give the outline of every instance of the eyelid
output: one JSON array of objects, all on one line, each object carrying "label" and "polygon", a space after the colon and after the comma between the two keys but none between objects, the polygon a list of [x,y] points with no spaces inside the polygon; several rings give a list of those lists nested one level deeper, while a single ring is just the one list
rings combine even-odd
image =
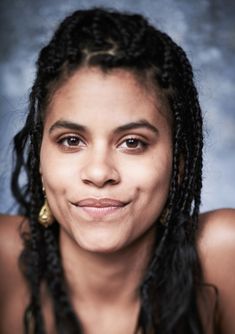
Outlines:
[{"label": "eyelid", "polygon": [[[132,153],[138,152],[142,152],[146,150],[149,146],[150,144],[148,140],[141,137],[137,135],[128,135],[120,141],[120,144],[118,144],[118,148],[125,150]],[[121,147],[124,143],[128,141],[129,140],[134,140],[138,142],[138,147]]]},{"label": "eyelid", "polygon": [[[77,134],[73,134],[69,133],[71,134],[65,134],[58,137],[60,138],[56,139],[56,144],[64,151],[71,152],[75,152],[84,148],[86,144],[83,138],[81,138],[81,136]],[[75,145],[69,145],[67,141],[67,144],[66,144],[63,142],[72,138],[74,138],[79,141],[78,142],[77,145],[75,142]]]},{"label": "eyelid", "polygon": [[82,135],[81,134],[68,132],[69,133],[65,133],[57,135],[56,136],[56,141],[58,142],[64,139],[72,137],[75,137],[79,139],[83,142],[85,143],[86,141]]},{"label": "eyelid", "polygon": [[129,139],[133,139],[148,143],[150,140],[148,139],[144,136],[136,134],[129,134],[124,136],[118,141],[121,143]]}]

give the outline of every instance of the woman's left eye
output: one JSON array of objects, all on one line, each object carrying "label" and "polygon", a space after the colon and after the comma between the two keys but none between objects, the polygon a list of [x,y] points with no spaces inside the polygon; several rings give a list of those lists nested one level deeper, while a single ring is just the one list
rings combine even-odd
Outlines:
[{"label": "woman's left eye", "polygon": [[146,149],[148,145],[148,143],[138,138],[131,137],[126,139],[121,143],[119,147],[123,149],[135,151],[142,151]]}]

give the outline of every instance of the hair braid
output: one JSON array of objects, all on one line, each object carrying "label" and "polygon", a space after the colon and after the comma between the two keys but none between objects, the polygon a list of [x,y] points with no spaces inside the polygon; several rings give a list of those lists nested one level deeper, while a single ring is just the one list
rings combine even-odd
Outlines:
[{"label": "hair braid", "polygon": [[[193,172],[189,177],[189,187],[192,185],[195,189],[194,194],[189,192],[185,193],[188,198],[185,198],[185,207],[186,211],[190,208],[192,200],[195,194],[194,202],[194,206],[193,217],[197,217],[199,211],[200,201],[200,192],[202,184],[202,179],[201,172],[198,176],[198,171],[202,170],[202,149],[203,145],[202,124],[201,112],[198,100],[198,94],[195,88],[193,81],[193,76],[192,67],[187,58],[184,51],[178,46],[174,43],[171,43],[174,51],[177,56],[179,61],[181,65],[181,76],[183,97],[185,101],[188,105],[187,114],[185,113],[185,118],[189,116],[188,113],[189,113],[192,120],[190,124],[194,125],[192,129],[188,129],[191,133],[191,139],[194,150],[193,149],[192,160],[190,168]],[[195,181],[195,176],[197,176],[197,181]],[[184,121],[188,123],[187,119]],[[165,38],[169,41],[168,37]]]},{"label": "hair braid", "polygon": [[[44,268],[44,260],[42,245],[43,240],[42,237],[42,229],[38,229],[38,212],[37,207],[41,200],[41,191],[39,191],[38,187],[33,187],[32,182],[36,182],[33,175],[29,175],[31,182],[30,188],[31,194],[30,200],[31,204],[29,214],[29,220],[30,234],[25,236],[25,249],[21,256],[21,263],[23,267],[25,276],[28,280],[30,286],[31,294],[31,300],[29,305],[25,314],[25,319],[26,333],[30,333],[33,325],[35,334],[44,334],[44,323],[41,310],[40,291],[40,285],[43,278]],[[35,154],[34,150],[35,148],[31,141],[29,155],[30,171],[34,171],[36,163]]]},{"label": "hair braid", "polygon": [[[156,281],[156,277],[158,276],[158,286],[154,289],[161,291],[162,285],[166,279],[159,274],[159,269],[161,268],[164,250],[164,246],[168,238],[171,223],[176,222],[177,218],[173,216],[174,209],[176,209],[173,204],[177,202],[175,198],[177,195],[178,185],[179,147],[179,143],[181,135],[181,119],[179,114],[175,116],[175,125],[174,138],[173,167],[172,180],[169,194],[170,194],[166,208],[166,214],[163,214],[164,218],[163,226],[161,221],[156,228],[157,236],[155,252],[141,289],[143,302],[142,311],[141,317],[147,321],[153,324],[154,316],[153,312],[156,313],[157,305],[154,305],[150,310],[149,305],[156,303],[157,299],[158,292],[155,291],[156,294],[155,299],[150,304],[148,300],[152,299],[153,291],[152,281]],[[157,323],[162,321],[160,315]],[[148,326],[152,326],[149,323]]]},{"label": "hair braid", "polygon": [[[194,265],[198,262],[197,255],[194,248],[189,242],[194,242],[192,231],[186,238],[189,229],[187,227],[189,221],[191,204],[194,197],[195,199],[195,205],[193,217],[193,224],[197,217],[200,201],[201,180],[199,174],[199,186],[195,186],[195,177],[191,170],[201,170],[202,164],[201,152],[202,146],[202,137],[200,108],[196,98],[196,91],[192,81],[192,69],[180,48],[178,48],[180,55],[180,63],[188,70],[183,73],[183,79],[188,75],[188,80],[187,84],[183,83],[182,87],[187,99],[193,98],[189,104],[192,120],[196,126],[193,132],[195,134],[194,147],[193,151],[189,149],[186,139],[188,137],[187,133],[182,132],[181,126],[182,122],[182,113],[186,104],[184,99],[180,95],[173,97],[171,104],[171,108],[174,115],[174,123],[175,132],[174,143],[175,147],[173,157],[173,168],[172,183],[170,191],[171,196],[168,200],[167,208],[169,211],[175,202],[178,201],[177,212],[182,212],[183,214],[171,218],[171,223],[174,222],[174,227],[170,234],[170,238],[180,235],[185,236],[182,239],[183,244],[188,240],[187,250],[185,247],[185,254],[189,254],[188,261],[184,261],[190,266],[184,268],[181,272],[187,275],[178,276],[182,281],[183,285],[177,280],[177,286],[184,286],[185,283],[188,289],[184,289],[184,298],[178,297],[178,301],[185,302],[178,304],[178,312],[175,312],[176,316],[172,318],[172,311],[167,310],[162,312],[162,318],[159,319],[159,323],[163,324],[164,333],[171,333],[171,326],[175,326],[175,321],[178,321],[180,327],[179,319],[183,316],[185,325],[188,321],[188,329],[192,330],[195,326],[194,320],[186,317],[182,315],[192,306],[195,312],[197,308],[195,302],[194,296],[190,295],[189,292],[195,284],[196,278],[200,273],[200,267]],[[161,270],[165,264],[161,263],[161,258],[166,258],[160,253],[165,251],[164,244],[168,238],[170,219],[167,223],[166,228],[155,254],[147,276],[148,280],[152,279],[156,273],[161,276]],[[162,72],[161,81],[162,86],[166,88],[170,86],[175,88],[174,77],[171,73],[174,69],[172,58],[172,51],[168,44],[164,49],[164,57],[165,61]],[[184,176],[182,181],[181,196],[174,198],[174,194],[180,194],[179,189],[179,181],[177,177],[179,173],[180,152],[184,154]],[[158,277],[158,290],[161,297],[157,300],[169,300],[170,296],[166,296],[166,287],[162,286],[165,280]],[[147,292],[152,293],[153,289],[148,286],[148,281],[143,284],[143,299],[148,300],[149,296]],[[179,238],[172,252],[172,257],[168,255],[168,259],[174,258],[176,259],[178,251],[182,246]],[[188,96],[186,87],[190,87],[189,91],[195,93]],[[166,36],[167,45],[170,41],[172,47],[171,40]],[[199,316],[197,312],[196,320],[199,321]],[[202,332],[201,324],[198,333]],[[195,188],[195,192],[191,191],[192,187]],[[171,277],[178,277],[172,273]],[[194,266],[193,275],[191,270]],[[174,244],[172,239],[170,244]],[[145,301],[144,305],[149,303]],[[183,204],[187,201],[187,205]],[[148,308],[147,312],[151,312]]]},{"label": "hair braid", "polygon": [[[20,258],[21,267],[30,287],[31,294],[30,303],[27,307],[24,318],[25,330],[26,334],[33,332],[37,334],[44,334],[44,323],[41,310],[40,289],[41,282],[43,278],[44,268],[43,244],[42,229],[38,225],[38,212],[43,202],[43,198],[41,188],[41,182],[38,169],[38,145],[40,141],[39,133],[35,127],[36,107],[35,109],[36,91],[35,85],[29,97],[30,103],[30,111],[26,121],[25,127],[14,137],[15,149],[17,157],[15,169],[12,179],[12,188],[14,194],[21,195],[17,197],[21,205],[21,211],[28,219],[29,227],[29,231],[23,234],[25,246]],[[19,176],[22,170],[25,172],[28,179],[28,185],[20,192]],[[27,159],[22,152],[27,150]]]},{"label": "hair braid", "polygon": [[77,334],[82,333],[80,325],[77,317],[69,301],[66,289],[66,283],[64,277],[63,270],[61,265],[61,261],[58,243],[58,224],[53,224],[53,225],[44,230],[45,247],[46,261],[46,271],[45,276],[51,296],[52,296],[55,315],[56,327],[59,334],[68,334],[66,333]]}]

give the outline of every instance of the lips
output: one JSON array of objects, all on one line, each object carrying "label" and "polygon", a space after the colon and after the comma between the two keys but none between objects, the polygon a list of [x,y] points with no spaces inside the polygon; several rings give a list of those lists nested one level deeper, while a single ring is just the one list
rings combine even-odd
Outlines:
[{"label": "lips", "polygon": [[[126,207],[129,202],[125,202],[114,199],[108,198],[102,198],[98,199],[92,198],[87,198],[72,204],[82,211],[78,211],[79,216],[80,214],[85,218],[89,216],[89,217],[96,220],[96,221],[101,219],[102,220],[107,216],[120,215],[120,212]],[[85,213],[85,216],[82,215]]]},{"label": "lips", "polygon": [[77,206],[82,207],[92,207],[97,208],[118,207],[122,207],[126,205],[127,203],[121,201],[108,198],[97,199],[91,198],[86,198],[88,199],[84,199],[74,204]]}]

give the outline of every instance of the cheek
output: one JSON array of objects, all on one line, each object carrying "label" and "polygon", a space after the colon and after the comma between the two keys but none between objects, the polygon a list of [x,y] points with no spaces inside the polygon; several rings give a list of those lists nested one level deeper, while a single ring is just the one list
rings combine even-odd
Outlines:
[{"label": "cheek", "polygon": [[127,183],[131,184],[137,188],[141,191],[146,193],[146,195],[152,196],[154,192],[158,192],[158,193],[163,195],[166,193],[168,194],[171,179],[172,171],[172,160],[171,155],[164,152],[162,155],[157,154],[153,155],[148,159],[143,159],[139,161],[133,166],[129,166],[128,171],[125,176]]},{"label": "cheek", "polygon": [[64,197],[68,188],[70,188],[69,182],[75,182],[70,180],[74,180],[73,171],[72,165],[70,159],[61,159],[54,148],[46,141],[42,143],[40,155],[40,170],[42,175],[43,183],[45,187],[47,197],[49,202],[50,208],[53,214],[57,221],[60,221],[63,226],[67,229],[68,227],[66,223],[67,215],[67,206],[64,200]]},{"label": "cheek", "polygon": [[172,161],[171,154],[165,154],[152,156],[150,160],[137,165],[133,171],[132,175],[129,175],[129,178],[135,186],[136,190],[137,198],[135,207],[139,221],[144,222],[142,228],[144,230],[152,225],[161,214],[165,206],[168,197],[171,180],[172,172]]},{"label": "cheek", "polygon": [[74,169],[75,164],[72,160],[71,157],[67,156],[62,160],[61,155],[57,154],[55,149],[52,148],[50,144],[45,141],[42,144],[40,155],[40,170],[43,180],[46,189],[52,189],[55,193],[62,190],[70,180],[74,180],[75,174],[75,167]]}]

